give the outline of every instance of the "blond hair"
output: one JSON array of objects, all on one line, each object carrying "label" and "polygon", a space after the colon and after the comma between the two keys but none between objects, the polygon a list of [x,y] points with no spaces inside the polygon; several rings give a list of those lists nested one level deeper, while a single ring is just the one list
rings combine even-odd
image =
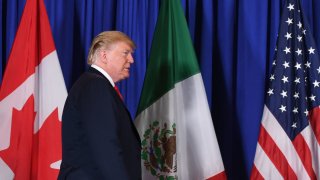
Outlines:
[{"label": "blond hair", "polygon": [[102,48],[108,49],[113,45],[116,43],[120,42],[124,42],[126,43],[133,49],[136,47],[133,41],[125,34],[119,31],[104,31],[97,35],[93,40],[89,51],[87,64],[88,63],[90,65],[94,63],[95,59],[95,55],[97,51],[98,51]]}]

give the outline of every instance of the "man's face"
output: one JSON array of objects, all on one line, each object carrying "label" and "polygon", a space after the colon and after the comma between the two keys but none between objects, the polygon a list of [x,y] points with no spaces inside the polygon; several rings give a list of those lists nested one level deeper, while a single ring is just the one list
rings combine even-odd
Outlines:
[{"label": "man's face", "polygon": [[108,71],[107,71],[115,83],[116,82],[128,78],[130,75],[130,65],[135,62],[134,61],[132,55],[133,51],[131,47],[127,44],[123,42],[119,42],[115,44],[107,51],[106,59],[107,57],[107,63]]}]

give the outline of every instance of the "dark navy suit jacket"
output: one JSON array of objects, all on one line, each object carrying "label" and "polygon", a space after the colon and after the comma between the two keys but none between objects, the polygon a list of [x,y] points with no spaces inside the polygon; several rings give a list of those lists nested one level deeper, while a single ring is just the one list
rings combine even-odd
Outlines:
[{"label": "dark navy suit jacket", "polygon": [[106,77],[94,68],[90,67],[88,71],[82,75],[79,79],[73,86],[69,94],[65,104],[62,119],[62,162],[58,179],[77,180],[104,180],[108,179],[113,180],[125,180],[130,179],[134,180],[141,179],[140,139],[129,113],[123,102]]}]

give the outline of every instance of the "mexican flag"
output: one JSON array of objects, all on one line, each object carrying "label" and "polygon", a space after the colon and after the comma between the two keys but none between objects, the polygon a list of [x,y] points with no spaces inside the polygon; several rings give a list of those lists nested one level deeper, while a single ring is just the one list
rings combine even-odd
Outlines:
[{"label": "mexican flag", "polygon": [[222,160],[214,129],[203,82],[184,15],[179,0],[162,0],[161,6],[154,35],[151,49],[150,60],[148,65],[143,88],[135,122],[142,141],[142,151],[141,155],[142,163],[142,173],[143,179],[181,179],[185,180],[206,179],[226,179]]}]

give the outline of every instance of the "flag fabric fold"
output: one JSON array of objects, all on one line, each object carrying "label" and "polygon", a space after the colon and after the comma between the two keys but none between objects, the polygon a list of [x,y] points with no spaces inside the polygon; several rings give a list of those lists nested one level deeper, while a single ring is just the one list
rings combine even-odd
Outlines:
[{"label": "flag fabric fold", "polygon": [[49,179],[57,179],[61,158],[61,118],[63,106],[67,95],[66,89],[58,58],[55,48],[48,18],[43,0],[27,0],[16,35],[9,57],[0,91],[0,179]]},{"label": "flag fabric fold", "polygon": [[149,61],[135,121],[136,126],[140,135],[142,142],[142,154],[141,152],[143,175],[143,179],[182,179],[186,180],[191,179],[226,179],[224,168],[208,104],[203,82],[183,11],[179,0],[163,0],[161,6],[153,39]]},{"label": "flag fabric fold", "polygon": [[303,11],[299,0],[287,0],[283,8],[278,36],[277,46],[271,74],[268,80],[268,86],[266,90],[266,97],[264,109],[254,162],[251,174],[251,179],[320,179],[320,173],[320,107],[320,64],[318,50],[315,46],[313,35],[308,26],[307,20],[303,15]]}]

